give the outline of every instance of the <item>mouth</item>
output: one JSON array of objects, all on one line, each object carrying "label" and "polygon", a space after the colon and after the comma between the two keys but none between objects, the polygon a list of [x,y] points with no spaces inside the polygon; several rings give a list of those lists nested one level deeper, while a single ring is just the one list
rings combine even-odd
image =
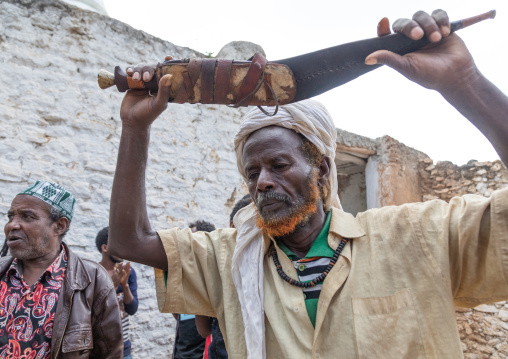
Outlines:
[{"label": "mouth", "polygon": [[23,241],[23,238],[15,236],[10,236],[8,237],[7,238],[7,244],[10,248],[11,245],[15,245]]},{"label": "mouth", "polygon": [[269,215],[284,209],[284,208],[289,206],[290,202],[289,196],[283,194],[272,192],[262,192],[264,193],[259,193],[256,199],[256,205],[260,214]]},{"label": "mouth", "polygon": [[260,207],[262,208],[260,209],[269,209],[275,207],[281,203],[282,202],[274,201],[266,201],[268,202],[261,203]]},{"label": "mouth", "polygon": [[271,200],[268,200],[261,202],[259,205],[260,212],[271,212],[276,210],[281,207],[284,203],[283,201]]}]

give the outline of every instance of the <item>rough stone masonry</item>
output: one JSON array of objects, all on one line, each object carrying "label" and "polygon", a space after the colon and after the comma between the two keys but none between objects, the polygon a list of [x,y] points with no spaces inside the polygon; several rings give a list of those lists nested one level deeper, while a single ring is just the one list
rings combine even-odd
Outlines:
[{"label": "rough stone masonry", "polygon": [[[55,0],[1,0],[0,5],[0,58],[4,86],[0,87],[0,213],[5,215],[15,193],[38,179],[56,181],[72,191],[77,199],[76,214],[67,239],[71,248],[84,257],[97,261],[101,259],[94,245],[95,234],[108,223],[109,201],[120,132],[119,107],[123,95],[113,90],[101,91],[96,84],[97,71],[102,68],[112,70],[115,65],[125,66],[137,63],[161,61],[167,53],[180,58],[206,56],[193,50],[173,45],[106,16],[78,9]],[[246,191],[237,172],[232,140],[244,110],[212,105],[172,105],[153,126],[147,177],[147,191],[150,220],[155,228],[186,227],[192,220],[201,219],[212,221],[218,227],[227,226],[230,208]],[[472,162],[462,168],[449,163],[432,164],[431,159],[422,159],[414,168],[424,201],[436,198],[447,200],[454,195],[477,193],[488,196],[494,190],[508,185],[508,172],[499,162],[485,163]],[[168,358],[172,351],[175,321],[171,315],[157,312],[152,268],[134,264],[138,276],[140,307],[131,322],[132,328],[133,356],[147,358]],[[503,303],[458,310],[458,323],[466,359],[508,358],[508,304]],[[394,170],[411,167],[404,157],[395,162],[393,153],[406,153],[405,147],[394,140],[384,139],[377,149],[378,154],[385,153],[379,164]]]}]

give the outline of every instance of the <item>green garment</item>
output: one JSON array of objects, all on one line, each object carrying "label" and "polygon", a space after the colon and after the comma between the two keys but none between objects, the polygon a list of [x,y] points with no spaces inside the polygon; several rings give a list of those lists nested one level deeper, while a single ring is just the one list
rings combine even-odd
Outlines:
[{"label": "green garment", "polygon": [[[334,254],[334,250],[329,247],[328,240],[328,234],[330,226],[331,216],[332,211],[329,211],[324,225],[307,254],[304,258],[300,258],[295,254],[281,241],[277,239],[277,244],[282,251],[286,254],[291,261],[296,261],[318,257],[332,258]],[[315,326],[318,302],[319,298],[308,299],[305,295],[305,303],[308,314],[313,326]],[[297,273],[300,280],[300,271],[297,267]],[[303,281],[305,282],[311,282],[310,281]]]}]

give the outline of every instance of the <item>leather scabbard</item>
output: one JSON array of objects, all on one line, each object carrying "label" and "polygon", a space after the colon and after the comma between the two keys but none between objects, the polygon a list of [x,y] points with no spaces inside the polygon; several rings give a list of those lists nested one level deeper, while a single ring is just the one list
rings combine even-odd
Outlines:
[{"label": "leather scabbard", "polygon": [[222,104],[237,106],[272,106],[291,103],[295,96],[297,91],[295,78],[292,72],[287,66],[268,62],[259,52],[249,61],[238,61],[223,59],[197,59],[171,60],[157,65],[156,72],[157,82],[163,76],[170,73],[173,77],[170,92],[170,102],[183,103]]}]

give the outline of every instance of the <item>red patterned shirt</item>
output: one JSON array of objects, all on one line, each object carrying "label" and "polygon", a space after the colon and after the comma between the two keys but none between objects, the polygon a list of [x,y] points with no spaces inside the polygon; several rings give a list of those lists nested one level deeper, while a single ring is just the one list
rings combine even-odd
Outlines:
[{"label": "red patterned shirt", "polygon": [[39,280],[31,286],[27,285],[20,271],[20,264],[16,258],[0,282],[0,358],[25,359],[45,359],[50,358],[50,348],[53,325],[58,299],[62,286],[67,264],[67,256],[63,247],[59,255],[43,274]]}]

